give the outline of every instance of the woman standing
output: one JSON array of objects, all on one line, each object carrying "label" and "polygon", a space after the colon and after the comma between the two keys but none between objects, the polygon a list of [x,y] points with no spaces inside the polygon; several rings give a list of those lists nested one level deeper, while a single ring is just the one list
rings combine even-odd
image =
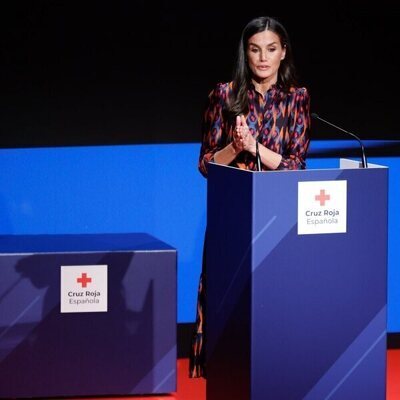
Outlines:
[{"label": "woman standing", "polygon": [[[250,170],[257,170],[257,164],[263,171],[293,169],[304,169],[309,142],[310,120],[310,97],[307,89],[297,84],[289,37],[286,30],[280,22],[273,18],[264,16],[251,20],[243,29],[239,45],[237,59],[232,82],[218,83],[209,95],[209,102],[204,114],[203,125],[203,136],[198,167],[203,176],[207,177],[208,163],[212,162]],[[199,287],[195,331],[193,336],[189,370],[190,377],[206,377],[205,351],[206,331],[205,327],[206,269],[205,251],[203,251],[203,264]]]}]

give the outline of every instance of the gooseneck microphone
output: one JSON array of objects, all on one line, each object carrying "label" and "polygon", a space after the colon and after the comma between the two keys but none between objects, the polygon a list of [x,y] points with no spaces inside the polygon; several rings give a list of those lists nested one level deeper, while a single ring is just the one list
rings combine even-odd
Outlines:
[{"label": "gooseneck microphone", "polygon": [[350,135],[356,139],[359,143],[361,147],[362,157],[362,167],[364,168],[368,168],[368,167],[364,146],[360,138],[354,134],[341,128],[326,120],[320,117],[315,113],[311,113],[312,117],[321,121],[341,131]]}]

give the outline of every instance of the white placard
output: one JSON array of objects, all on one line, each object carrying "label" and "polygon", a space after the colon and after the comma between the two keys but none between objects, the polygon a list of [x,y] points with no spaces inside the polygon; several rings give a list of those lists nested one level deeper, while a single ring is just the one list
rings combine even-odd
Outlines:
[{"label": "white placard", "polygon": [[105,312],[108,310],[107,273],[107,265],[82,265],[78,266],[61,266],[61,276],[60,313],[99,312]]},{"label": "white placard", "polygon": [[315,234],[338,233],[346,233],[347,227],[347,180],[336,180],[334,181],[318,181],[298,182],[298,234]]}]

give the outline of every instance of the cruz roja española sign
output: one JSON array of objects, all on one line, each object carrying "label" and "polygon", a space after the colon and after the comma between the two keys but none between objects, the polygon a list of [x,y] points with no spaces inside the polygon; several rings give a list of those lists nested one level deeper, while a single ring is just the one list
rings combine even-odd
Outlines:
[{"label": "cruz roja espa\u00f1ola sign", "polygon": [[316,234],[339,233],[346,233],[347,229],[347,180],[337,180],[335,181],[316,181],[298,182],[298,234]]},{"label": "cruz roja espa\u00f1ola sign", "polygon": [[82,265],[78,266],[61,266],[61,274],[60,313],[67,313],[92,312],[107,312],[108,308],[107,278],[108,276],[107,265]]}]

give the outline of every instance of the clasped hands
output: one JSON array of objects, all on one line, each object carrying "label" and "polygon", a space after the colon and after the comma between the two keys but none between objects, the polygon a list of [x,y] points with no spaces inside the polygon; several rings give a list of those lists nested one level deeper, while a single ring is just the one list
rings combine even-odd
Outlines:
[{"label": "clasped hands", "polygon": [[256,142],[254,138],[250,132],[247,124],[244,115],[239,115],[241,116],[236,116],[236,124],[233,135],[233,146],[236,152],[238,153],[244,150],[255,153]]}]

